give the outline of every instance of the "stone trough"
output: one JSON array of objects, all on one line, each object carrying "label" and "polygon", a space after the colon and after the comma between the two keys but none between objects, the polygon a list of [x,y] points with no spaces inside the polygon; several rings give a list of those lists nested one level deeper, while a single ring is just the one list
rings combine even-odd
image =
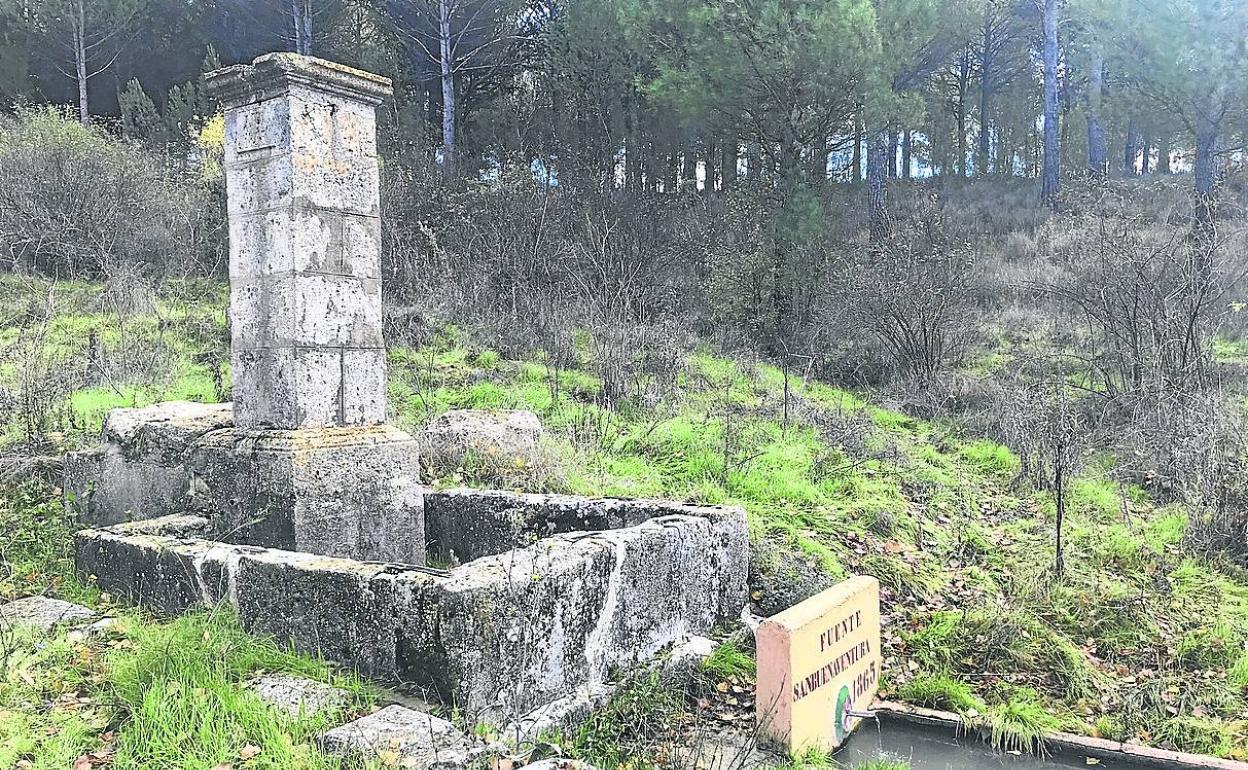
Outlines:
[{"label": "stone trough", "polygon": [[226,108],[226,181],[229,206],[233,404],[171,403],[112,412],[106,420],[101,447],[66,459],[66,496],[90,528],[76,535],[76,566],[102,588],[166,615],[204,606],[230,605],[248,629],[356,668],[370,676],[419,686],[434,700],[496,725],[547,724],[560,703],[572,712],[598,697],[613,678],[738,617],[746,602],[747,534],[743,510],[654,501],[596,499],[422,486],[416,438],[386,423],[386,363],[381,326],[379,193],[373,109],[390,93],[386,78],[294,54],[274,54],[211,74],[207,81]]},{"label": "stone trough", "polygon": [[419,540],[439,562],[454,553],[464,563],[446,570],[234,543],[208,516],[172,515],[79,532],[76,543],[77,566],[103,588],[165,615],[225,603],[236,609],[245,629],[349,665],[373,677],[417,685],[439,702],[468,710],[499,726],[548,704],[580,694],[738,616],[746,601],[745,570],[748,542],[741,510],[662,502],[583,498],[458,489],[425,492],[425,531],[391,532],[393,538]]}]

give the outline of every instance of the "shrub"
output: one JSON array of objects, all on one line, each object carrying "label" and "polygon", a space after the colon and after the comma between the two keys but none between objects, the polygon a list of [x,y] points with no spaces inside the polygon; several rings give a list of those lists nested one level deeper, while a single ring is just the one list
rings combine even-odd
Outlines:
[{"label": "shrub", "polygon": [[964,356],[976,332],[981,280],[973,253],[966,246],[947,240],[940,221],[929,221],[899,234],[876,249],[854,252],[841,258],[827,323],[849,329],[860,341],[874,341],[882,349],[894,374],[924,382],[934,379],[935,375]]},{"label": "shrub", "polygon": [[13,270],[38,272],[55,277],[92,278],[106,276],[120,265],[137,265],[180,274],[209,272],[220,260],[223,242],[223,214],[200,179],[168,169],[142,149],[113,138],[98,129],[86,128],[51,109],[27,111],[0,127],[0,242]]}]

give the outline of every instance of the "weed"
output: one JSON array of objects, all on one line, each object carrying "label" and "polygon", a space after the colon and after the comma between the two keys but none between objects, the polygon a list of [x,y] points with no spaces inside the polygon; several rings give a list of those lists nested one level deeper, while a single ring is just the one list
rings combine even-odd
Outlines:
[{"label": "weed", "polygon": [[63,505],[52,497],[46,486],[36,483],[28,483],[0,496],[0,529],[7,534],[0,541],[0,599],[9,599],[31,594],[52,593],[69,600],[92,603],[96,592],[80,583],[74,572],[72,548],[72,525]]},{"label": "weed", "polygon": [[576,733],[565,747],[572,756],[597,767],[612,768],[627,765],[631,767],[651,767],[654,749],[664,736],[668,721],[683,709],[684,704],[681,696],[665,687],[657,674],[629,682],[616,693],[606,707],[593,715]]},{"label": "weed", "polygon": [[984,702],[974,694],[969,685],[946,674],[923,674],[906,683],[899,691],[900,697],[905,701],[925,706],[966,714],[971,711],[982,713],[985,709]]},{"label": "weed", "polygon": [[1008,701],[990,708],[987,716],[990,729],[989,743],[997,751],[1028,753],[1032,752],[1043,753],[1046,734],[1061,727],[1059,721],[1048,712],[1040,702],[1036,693],[1025,688],[1018,688]]},{"label": "weed", "polygon": [[1225,726],[1211,719],[1187,715],[1183,715],[1163,720],[1157,727],[1155,737],[1160,745],[1186,752],[1223,757],[1230,753],[1232,746],[1232,732]]},{"label": "weed", "polygon": [[1017,476],[1021,469],[1021,460],[1008,448],[995,442],[984,440],[978,440],[965,445],[958,450],[958,454],[978,473],[1005,479]]},{"label": "weed", "polygon": [[717,646],[713,653],[703,661],[701,667],[704,674],[718,681],[734,678],[752,677],[755,673],[755,660],[749,653],[743,651],[731,642],[724,642]]},{"label": "weed", "polygon": [[[182,616],[167,624],[136,624],[129,638],[134,647],[109,654],[105,664],[105,689],[126,715],[126,727],[119,733],[114,768],[146,767],[152,762],[166,766],[210,766],[236,758],[247,745],[261,750],[247,765],[258,768],[328,768],[336,766],[314,747],[314,735],[367,703],[367,688],[355,677],[337,674],[323,663],[289,652],[243,632],[232,613],[219,610]],[[352,693],[352,704],[346,712],[325,713],[310,717],[289,718],[262,703],[245,686],[247,677],[262,671],[278,671],[327,681]]]}]

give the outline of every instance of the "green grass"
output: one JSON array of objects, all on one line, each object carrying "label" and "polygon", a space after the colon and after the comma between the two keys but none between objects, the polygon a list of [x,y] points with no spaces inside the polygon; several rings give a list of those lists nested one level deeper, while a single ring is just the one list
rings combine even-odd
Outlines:
[{"label": "green grass", "polygon": [[[106,656],[106,677],[102,686],[128,717],[125,728],[119,734],[113,768],[139,768],[153,765],[209,768],[238,757],[249,745],[261,750],[246,766],[257,768],[329,768],[341,765],[337,760],[326,757],[314,748],[314,735],[361,710],[367,701],[365,688],[357,679],[332,672],[326,665],[283,650],[243,633],[231,613],[219,612],[184,616],[166,624],[141,624],[127,638],[134,646]],[[243,686],[249,676],[261,671],[279,671],[321,680],[345,688],[353,695],[349,707],[310,718],[289,718],[274,711]]]},{"label": "green grass", "polygon": [[729,642],[724,642],[717,646],[713,652],[702,664],[702,671],[709,677],[719,681],[735,678],[745,678],[755,676],[755,662],[753,656]]},{"label": "green grass", "polygon": [[968,684],[947,674],[921,674],[903,685],[897,694],[905,701],[919,705],[974,716],[985,711],[985,705]]},{"label": "green grass", "polygon": [[[1054,511],[1052,495],[1027,488],[1016,452],[949,423],[924,421],[872,402],[870,395],[790,376],[787,409],[783,373],[773,366],[735,361],[703,347],[668,375],[675,386],[653,401],[625,397],[608,403],[591,336],[578,332],[570,366],[537,353],[510,360],[461,329],[444,324],[422,348],[391,347],[389,392],[397,424],[413,431],[449,408],[531,409],[546,425],[555,473],[516,468],[514,487],[583,494],[667,498],[744,507],[762,574],[784,581],[801,574],[763,557],[777,552],[836,578],[855,573],[875,574],[884,588],[884,609],[896,622],[884,651],[891,696],[964,713],[975,710],[998,729],[1000,745],[1031,746],[1035,731],[1052,725],[1244,759],[1241,714],[1248,712],[1248,581],[1241,570],[1183,550],[1190,514],[1181,506],[1156,506],[1142,490],[1116,480],[1114,458],[1100,455],[1071,485],[1066,528],[1066,573],[1053,575]],[[153,362],[118,381],[71,387],[48,404],[46,443],[70,446],[91,440],[108,408],[176,397],[209,400],[218,394],[211,366],[226,351],[222,287],[169,284],[157,297],[155,311],[125,318],[99,311],[100,286],[63,283],[53,321],[34,327],[20,315],[0,320],[0,348],[32,354],[35,369],[72,385],[85,367],[86,338],[93,333],[113,358]],[[243,736],[282,761],[301,762],[302,727],[265,724],[237,684],[263,654],[234,646],[227,620],[197,616],[166,634],[206,634],[222,647],[189,645],[198,660],[238,660],[214,680],[198,674],[179,685],[173,671],[146,687],[175,710],[112,693],[120,746],[133,728],[192,768],[229,749]],[[1,543],[0,598],[45,591],[92,604],[102,597],[73,578],[67,547],[69,527],[44,492],[25,490],[0,500],[0,522],[12,536]],[[639,748],[612,750],[619,724],[636,722],[640,704],[620,703],[610,718],[579,737],[581,756],[644,765]],[[722,647],[707,665],[711,677],[746,676],[748,655]],[[9,735],[48,729],[34,709],[0,707]],[[68,744],[94,724],[54,709]],[[25,440],[26,427],[11,414],[0,435],[10,443]],[[447,483],[480,483],[484,468],[469,464]],[[19,286],[0,280],[0,297],[20,308]],[[0,387],[14,388],[17,369],[0,367]],[[160,642],[132,631],[140,651]],[[282,656],[280,666],[299,668],[307,661]],[[1153,672],[1144,680],[1130,681],[1141,668]],[[205,724],[221,725],[219,742]]]},{"label": "green grass", "polygon": [[1020,687],[1009,700],[991,708],[988,714],[988,723],[990,727],[990,742],[994,749],[1001,751],[1027,753],[1043,753],[1046,734],[1060,727],[1060,721],[1046,710],[1036,694]]},{"label": "green grass", "polygon": [[[356,677],[243,632],[231,612],[219,611],[193,613],[168,622],[159,622],[133,610],[111,607],[93,587],[81,584],[74,574],[69,546],[71,525],[60,503],[49,501],[48,491],[32,485],[9,491],[0,498],[0,526],[7,534],[0,555],[0,590],[5,598],[44,592],[121,615],[119,623],[104,636],[83,637],[62,631],[52,635],[27,633],[0,633],[0,767],[14,767],[20,760],[37,769],[62,770],[84,753],[103,751],[110,759],[109,768],[133,770],[161,767],[210,770],[223,763],[241,763],[241,756],[259,751],[245,763],[247,768],[341,768],[341,761],[325,757],[313,744],[314,734],[365,709],[373,702],[372,690]],[[264,705],[244,686],[249,678],[265,671],[305,676],[344,688],[351,695],[344,712],[293,719]]]}]

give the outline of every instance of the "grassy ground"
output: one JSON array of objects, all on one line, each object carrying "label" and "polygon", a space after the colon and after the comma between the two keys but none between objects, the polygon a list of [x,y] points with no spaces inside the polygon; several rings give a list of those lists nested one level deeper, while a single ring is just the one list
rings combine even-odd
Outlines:
[{"label": "grassy ground", "polygon": [[[440,483],[482,483],[599,495],[657,496],[745,506],[754,544],[750,589],[764,608],[850,573],[875,574],[884,586],[886,696],[953,710],[993,728],[994,741],[1004,749],[1029,748],[1038,732],[1055,728],[1228,757],[1246,757],[1248,743],[1248,575],[1234,565],[1195,556],[1182,548],[1189,513],[1112,481],[1113,459],[1101,458],[1075,482],[1067,524],[1066,572],[1054,575],[1054,502],[1018,482],[1020,460],[1006,447],[875,405],[867,396],[792,378],[772,367],[692,350],[677,371],[654,373],[632,389],[644,397],[608,405],[588,340],[580,340],[574,361],[509,360],[446,328],[425,347],[392,349],[390,395],[398,423],[414,429],[448,407],[523,408],[538,412],[550,433],[545,457],[528,466],[497,465],[489,457],[438,471]],[[61,767],[90,751],[110,751],[114,767],[318,767],[323,761],[307,741],[316,724],[286,722],[260,708],[240,684],[258,670],[295,671],[348,683],[357,709],[368,707],[369,688],[329,668],[241,635],[228,617],[203,615],[163,624],[126,610],[119,630],[99,639],[11,640],[0,698],[0,766]],[[91,440],[106,407],[183,396],[209,400],[222,394],[224,335],[220,288],[159,296],[135,315],[97,311],[99,287],[74,287],[50,312],[13,310],[0,337],[0,383],[15,394],[2,427],[11,445],[43,434],[60,446]],[[47,592],[105,607],[109,601],[73,580],[65,554],[67,527],[42,492],[12,493],[0,513],[0,528],[16,534],[5,548],[0,596]],[[616,728],[638,720],[608,719],[567,741],[578,755],[610,766],[655,762],[656,735],[637,740]],[[711,679],[749,679],[738,654],[726,649],[710,668]],[[47,396],[24,391],[56,380],[54,371],[74,373]],[[91,370],[89,339],[104,363]]]}]

